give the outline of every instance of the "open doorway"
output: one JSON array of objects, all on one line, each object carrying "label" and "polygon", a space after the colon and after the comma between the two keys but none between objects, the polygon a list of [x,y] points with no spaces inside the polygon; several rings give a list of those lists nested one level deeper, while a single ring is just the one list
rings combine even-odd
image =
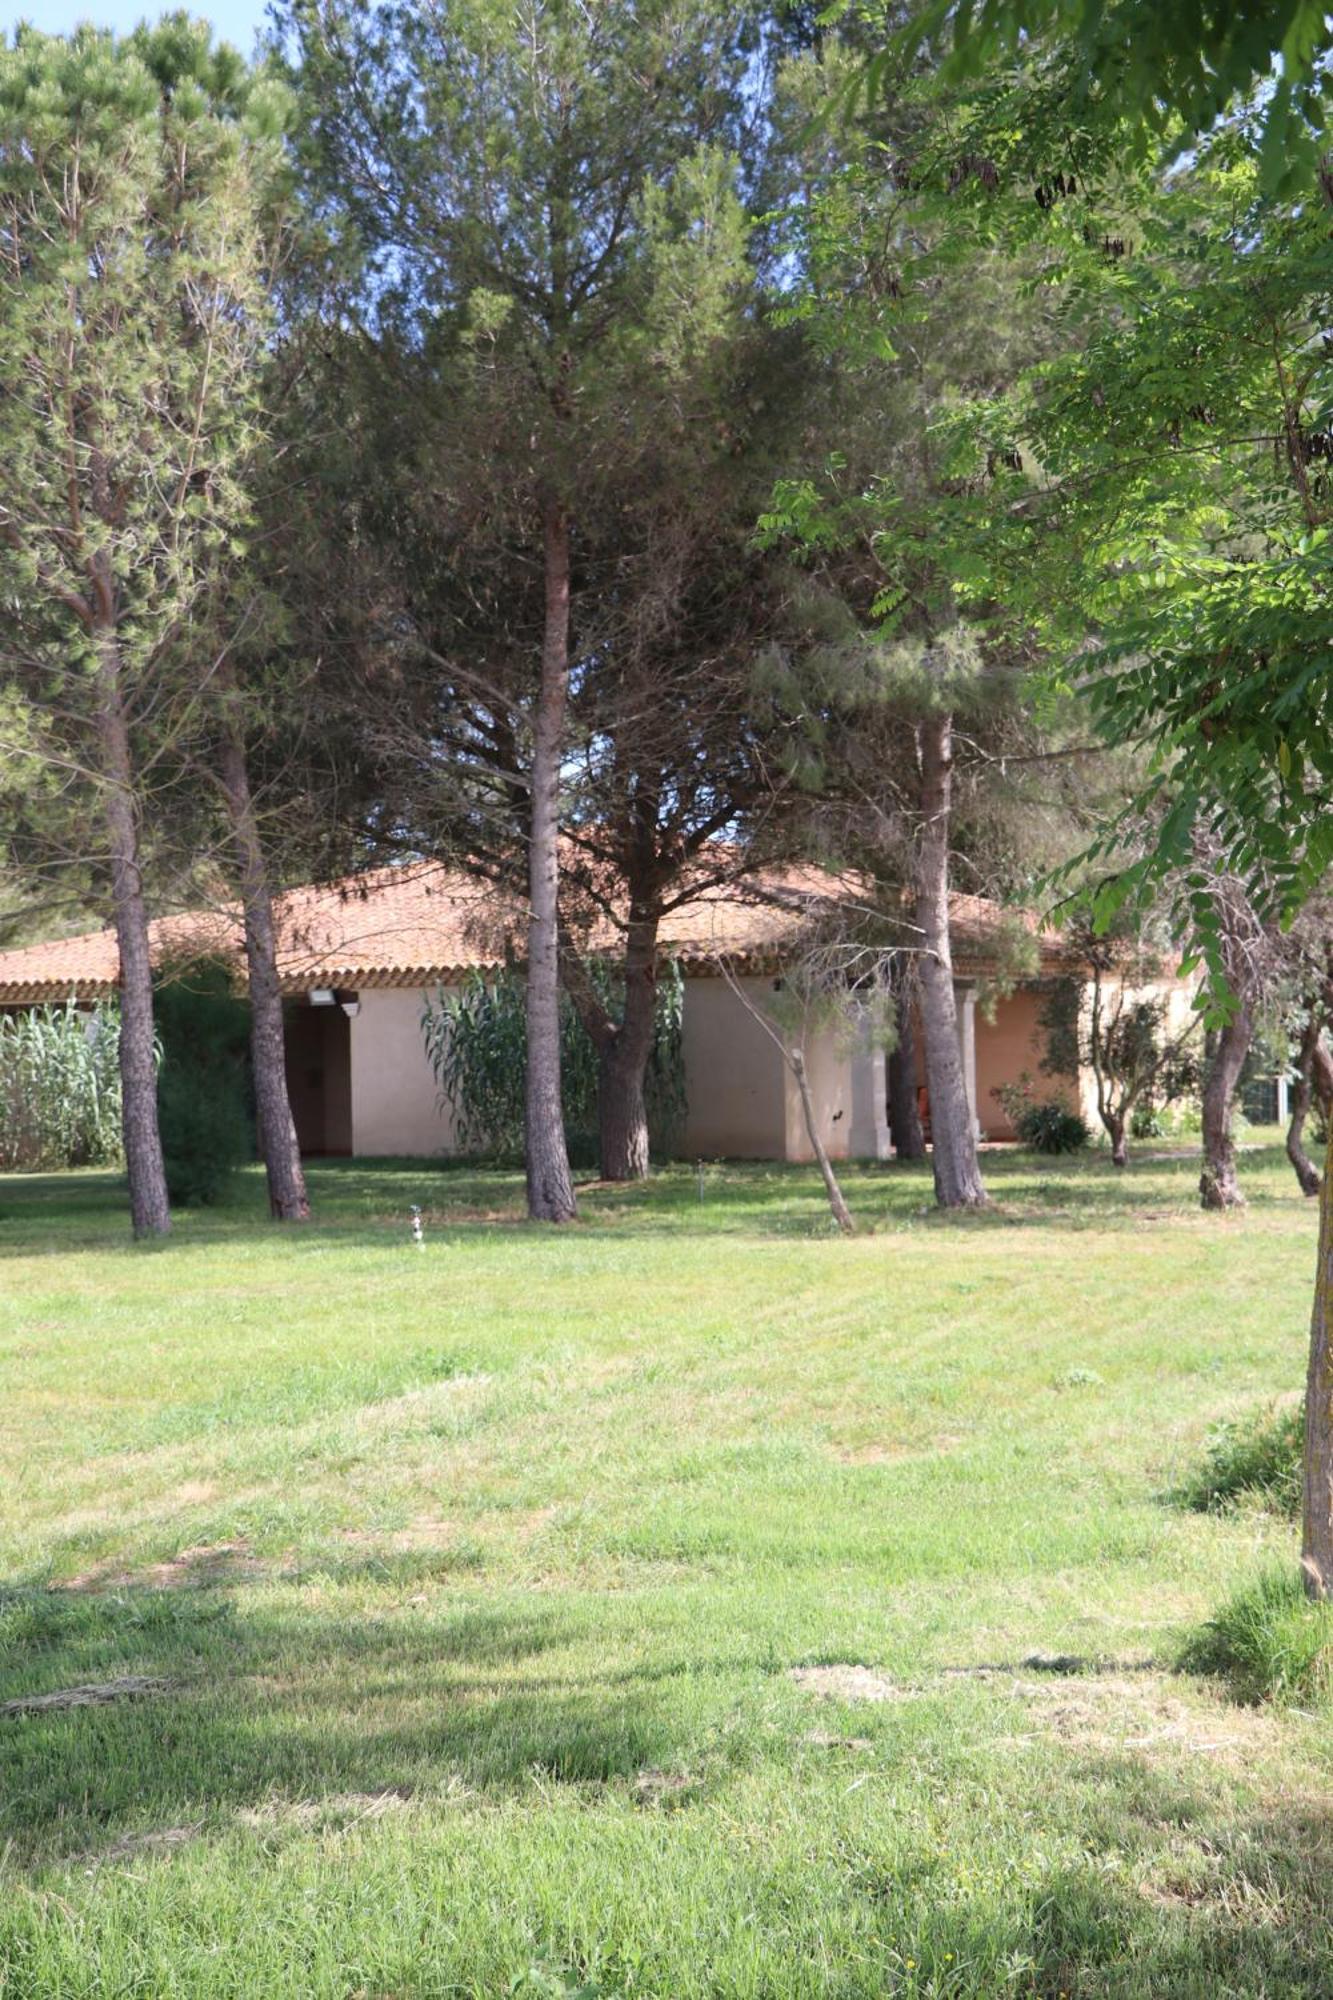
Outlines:
[{"label": "open doorway", "polygon": [[300,1149],[303,1156],[350,1156],[352,1149],[350,1066],[350,1021],[340,1005],[314,1006],[303,1000],[290,1003],[285,1011],[286,1069],[288,1091]]}]

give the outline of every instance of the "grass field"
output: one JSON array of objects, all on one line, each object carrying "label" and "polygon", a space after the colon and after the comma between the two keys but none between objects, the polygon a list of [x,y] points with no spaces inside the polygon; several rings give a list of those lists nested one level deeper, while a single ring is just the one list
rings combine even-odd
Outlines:
[{"label": "grass field", "polygon": [[[121,1193],[107,1176],[0,1180],[0,1703],[141,1675],[139,1698],[0,1713],[0,1994],[7,1996],[663,1996],[1277,1996],[1333,1993],[1333,1736],[1327,1716],[1239,1707],[1175,1666],[1185,1634],[1240,1579],[1295,1548],[1291,1525],[1257,1509],[1198,1515],[1172,1499],[1212,1424],[1300,1388],[1315,1217],[1275,1149],[1246,1155],[1247,1214],[1199,1215],[1190,1158],[1063,1164],[992,1158],[993,1215],[951,1222],[930,1213],[928,1174],[889,1168],[849,1174],[848,1196],[872,1234],[833,1239],[812,1173],[718,1168],[585,1196],[582,1222],[559,1235],[522,1226],[517,1179],[392,1162],[316,1169],[317,1225],[289,1237],[261,1219],[259,1184],[152,1250],[128,1245]],[[426,1249],[408,1242],[411,1202],[426,1208]]]}]

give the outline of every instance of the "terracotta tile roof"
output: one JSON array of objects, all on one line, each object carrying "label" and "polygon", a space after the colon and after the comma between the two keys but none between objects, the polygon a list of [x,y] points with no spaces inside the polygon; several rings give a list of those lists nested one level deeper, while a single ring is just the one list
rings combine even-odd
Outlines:
[{"label": "terracotta tile roof", "polygon": [[[496,966],[522,951],[522,909],[516,898],[459,871],[424,862],[375,870],[329,886],[294,888],[275,899],[281,985],[291,995],[322,986],[344,989],[424,985],[476,967]],[[827,904],[847,893],[848,884],[813,866],[772,871],[748,886],[714,885],[667,915],[661,929],[662,948],[698,965],[721,953],[749,959],[778,957],[820,902]],[[108,929],[0,953],[0,1005],[111,997],[119,984],[119,958],[115,934]],[[218,953],[241,959],[244,939],[237,908],[182,913],[154,921],[151,927],[154,962]],[[955,898],[960,947],[976,947],[995,931],[999,912],[979,898]],[[611,948],[615,928],[603,918],[589,940],[593,948]]]}]

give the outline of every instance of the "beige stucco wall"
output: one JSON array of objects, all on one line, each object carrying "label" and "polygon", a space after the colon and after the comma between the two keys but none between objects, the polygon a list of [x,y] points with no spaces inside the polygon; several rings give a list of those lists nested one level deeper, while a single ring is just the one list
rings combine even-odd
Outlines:
[{"label": "beige stucco wall", "polygon": [[1031,1078],[1037,1098],[1071,1097],[1069,1084],[1043,1074],[1039,1067],[1046,1040],[1039,1019],[1044,997],[1040,990],[1023,986],[997,1002],[993,1021],[978,1007],[976,1021],[977,1115],[983,1134],[989,1139],[1013,1138],[1013,1127],[995,1093],[999,1087],[1015,1083],[1025,1071]]},{"label": "beige stucco wall", "polygon": [[350,1022],[350,1059],[352,1111],[352,1148],[354,1155],[434,1155],[455,1150],[455,1137],[450,1114],[439,1107],[436,1081],[425,1053],[420,1024],[425,994],[421,989],[363,990],[360,1011]]},{"label": "beige stucco wall", "polygon": [[[796,1086],[777,1048],[721,978],[694,976],[685,981],[683,1027],[688,1113],[679,1151],[686,1157],[809,1160],[812,1156]],[[425,1055],[420,1026],[423,990],[364,990],[359,1014],[350,1021],[352,1144],[355,1155],[435,1155],[456,1150],[452,1119],[438,1104],[435,1079]],[[983,1133],[992,1139],[1013,1136],[992,1090],[1029,1070],[1043,1094],[1056,1094],[1059,1085],[1039,1074],[1039,991],[1021,988],[997,1004],[994,1022],[976,1013],[977,1110]],[[824,1142],[834,1159],[845,1159],[856,1149],[871,1155],[869,1143],[857,1147],[856,1132],[868,1122],[853,1093],[870,1087],[844,1037],[828,1029],[808,1037],[807,1066]],[[773,998],[772,977],[748,975],[742,983],[760,1005]],[[1172,1001],[1187,1013],[1191,989],[1181,986]]]},{"label": "beige stucco wall", "polygon": [[[808,1034],[805,1046],[806,1067],[820,1138],[831,1159],[845,1160],[851,1151],[853,1116],[851,1052],[845,1046],[846,1037],[825,1029]],[[784,1067],[787,1160],[806,1162],[814,1159],[800,1098],[799,1087],[788,1066]]]},{"label": "beige stucco wall", "polygon": [[[1177,975],[1146,984],[1120,987],[1107,983],[1108,1006],[1123,992],[1128,1004],[1140,1000],[1166,1000],[1163,1033],[1169,1038],[1184,1037],[1198,1020],[1198,1013],[1194,1004],[1201,982],[1200,974],[1182,977]],[[1095,1134],[1101,1135],[1102,1129],[1097,1110],[1096,1080],[1090,1068],[1081,1073],[1079,1096],[1081,1113]],[[1083,988],[1082,1003],[1085,1031],[1092,998],[1092,987],[1090,982]]]},{"label": "beige stucco wall", "polygon": [[[787,1158],[789,1114],[780,1052],[719,977],[686,980],[682,1024],[688,1096],[687,1120],[680,1150],[688,1157]],[[430,1155],[455,1150],[455,1135],[449,1114],[438,1107],[436,1083],[425,1054],[419,1022],[426,994],[416,989],[363,991],[360,1012],[350,1023],[353,1152],[358,1155]],[[824,1050],[812,1051],[812,1074],[824,1082],[833,1066]],[[831,1121],[832,1104],[823,1113],[830,1146],[850,1120]],[[759,999],[772,993],[771,979],[748,978],[743,982]],[[793,1114],[804,1145],[804,1132],[797,1101]]]},{"label": "beige stucco wall", "polygon": [[[778,1049],[720,977],[685,980],[682,1025],[688,1111],[680,1150],[687,1156],[783,1159],[787,1148],[787,1110],[783,1060]],[[746,976],[740,983],[761,1003],[773,996],[772,979]]]}]

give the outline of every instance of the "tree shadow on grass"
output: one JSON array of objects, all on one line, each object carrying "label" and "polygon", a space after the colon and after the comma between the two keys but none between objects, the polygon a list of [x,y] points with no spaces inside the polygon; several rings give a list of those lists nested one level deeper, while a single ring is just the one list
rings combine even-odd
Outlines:
[{"label": "tree shadow on grass", "polygon": [[[32,1589],[0,1593],[1,1699],[137,1673],[172,1683],[139,1699],[0,1718],[0,1845],[20,1868],[85,1857],[115,1860],[242,1824],[266,1837],[319,1824],[321,1811],[373,1818],[384,1805],[527,1797],[543,1812],[561,1788],[586,1802],[604,1787],[652,1806],[651,1787],[697,1759],[699,1719],[677,1686],[690,1665],[619,1663],[587,1675],[565,1670],[565,1650],[588,1635],[561,1607],[530,1597],[503,1605],[445,1605],[423,1616],[322,1615],[319,1606],[278,1606],[256,1591],[204,1587],[83,1596]],[[866,1995],[865,1965],[898,1958],[882,1990],[947,1996],[1024,1995],[1029,2000],[1156,2000],[1156,1996],[1327,1996],[1329,1988],[1333,1821],[1323,1800],[1265,1805],[1238,1816],[1233,1795],[1120,1752],[1088,1754],[1072,1746],[1058,1798],[1026,1797],[1020,1768],[1000,1778],[995,1807],[1010,1799],[1014,1817],[991,1862],[981,1830],[982,1888],[933,1837],[889,1839],[873,1818],[836,1851],[789,1844],[771,1875],[723,1890],[723,1878],[739,1864],[717,1822],[705,1821],[697,1838],[715,1841],[719,1896],[744,1894],[779,1941],[814,1872],[860,1915],[845,1926],[860,1972],[831,1962],[824,1993]],[[611,1897],[600,1913],[573,1909],[561,1937],[574,1956],[611,1968],[599,1991],[618,1996],[617,1963],[634,1964],[637,1900]],[[612,1833],[604,1858],[611,1875],[648,1862]],[[515,1850],[514,1899],[531,1899],[519,1844]],[[1067,1855],[1075,1826],[1082,1860],[1042,1862],[1043,1851]],[[970,1794],[975,1780],[964,1760],[950,1779]],[[788,1746],[767,1755],[844,1755]],[[635,1979],[634,1992],[681,1991]],[[680,1803],[707,1801],[709,1781]],[[957,1844],[967,1855],[967,1814]]]},{"label": "tree shadow on grass", "polygon": [[[1333,1811],[1324,1805],[1241,1812],[1187,1777],[1124,1756],[1088,1759],[1071,1755],[1070,1787],[1083,1793],[1082,1861],[1040,1864],[1048,1839],[1035,1798],[1027,1838],[1017,1832],[1004,1876],[989,1894],[958,1895],[946,1856],[925,1856],[916,1875],[888,1877],[872,1863],[852,1861],[852,1880],[876,1910],[897,1900],[897,1941],[917,1977],[902,1988],[964,2000],[1004,1994],[1031,2000],[1220,2000],[1326,2000],[1333,1987]],[[914,1907],[902,1912],[904,1887]]]},{"label": "tree shadow on grass", "polygon": [[[1135,1228],[1146,1219],[1176,1219],[1198,1213],[1193,1158],[1145,1159],[1121,1173],[1100,1156],[1052,1161],[1017,1152],[989,1154],[983,1162],[993,1206],[976,1214],[945,1214],[934,1207],[929,1163],[848,1163],[838,1168],[856,1220],[868,1232],[923,1225],[986,1231],[1039,1226]],[[315,1222],[281,1238],[289,1254],[323,1252],[332,1241],[407,1252],[412,1205],[424,1210],[428,1234],[456,1243],[484,1236],[490,1241],[527,1240],[521,1174],[468,1162],[390,1158],[312,1163],[308,1171]],[[753,1234],[797,1239],[828,1236],[833,1229],[816,1169],[778,1163],[704,1162],[702,1200],[694,1168],[679,1162],[639,1185],[581,1184],[582,1228],[623,1238]],[[62,1254],[79,1249],[131,1249],[124,1177],[109,1171],[0,1176],[0,1256]],[[276,1236],[267,1214],[261,1172],[255,1167],[241,1174],[220,1208],[190,1212],[164,1242],[138,1247],[139,1254],[169,1255],[213,1241]],[[1297,1212],[1302,1202],[1294,1184],[1278,1193],[1253,1176],[1248,1184],[1252,1207]],[[1254,1154],[1255,1171],[1274,1165],[1277,1156],[1270,1148]]]},{"label": "tree shadow on grass", "polygon": [[605,1785],[673,1762],[681,1754],[679,1710],[669,1685],[685,1668],[564,1673],[548,1656],[586,1634],[545,1604],[442,1609],[420,1616],[328,1615],[261,1602],[253,1592],[198,1588],[85,1595],[39,1590],[0,1592],[1,1703],[140,1676],[155,1684],[135,1696],[0,1715],[0,1845],[26,1864],[97,1850],[131,1829],[226,1823],[245,1807],[350,1794],[430,1797],[458,1787],[503,1795],[542,1782]]}]

